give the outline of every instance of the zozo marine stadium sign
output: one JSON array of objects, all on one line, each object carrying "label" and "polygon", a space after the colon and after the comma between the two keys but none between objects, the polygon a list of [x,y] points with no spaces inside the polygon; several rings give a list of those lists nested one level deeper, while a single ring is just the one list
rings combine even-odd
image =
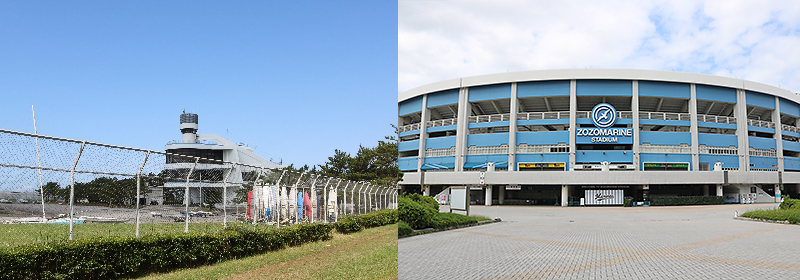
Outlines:
[{"label": "zozo marine stadium sign", "polygon": [[612,128],[615,123],[616,123],[617,113],[615,109],[612,105],[605,103],[598,104],[592,109],[590,117],[593,123],[596,128],[576,128],[576,143],[632,143],[632,128]]}]

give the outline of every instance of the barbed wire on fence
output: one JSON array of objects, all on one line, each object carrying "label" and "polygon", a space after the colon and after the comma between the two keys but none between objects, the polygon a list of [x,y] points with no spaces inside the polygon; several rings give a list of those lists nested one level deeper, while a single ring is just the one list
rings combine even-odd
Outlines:
[{"label": "barbed wire on fence", "polygon": [[189,232],[192,225],[220,223],[222,227],[227,227],[230,218],[240,223],[272,225],[278,227],[292,224],[315,222],[335,222],[345,215],[356,215],[397,206],[397,185],[376,185],[363,181],[353,181],[284,169],[272,169],[259,166],[192,156],[5,130],[0,129],[0,223],[36,223],[69,224],[68,239],[74,240],[75,224],[92,223],[132,223],[131,234],[139,238],[143,224],[147,233],[154,233],[174,227],[156,225],[183,223],[183,232]]}]

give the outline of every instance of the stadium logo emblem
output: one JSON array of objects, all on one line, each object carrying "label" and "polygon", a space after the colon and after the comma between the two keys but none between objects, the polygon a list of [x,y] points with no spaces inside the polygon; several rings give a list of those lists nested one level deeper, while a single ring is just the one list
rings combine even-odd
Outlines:
[{"label": "stadium logo emblem", "polygon": [[602,128],[606,128],[610,127],[614,125],[616,121],[616,112],[615,108],[611,105],[606,103],[600,103],[593,108],[591,112],[591,117],[593,124],[597,127]]}]

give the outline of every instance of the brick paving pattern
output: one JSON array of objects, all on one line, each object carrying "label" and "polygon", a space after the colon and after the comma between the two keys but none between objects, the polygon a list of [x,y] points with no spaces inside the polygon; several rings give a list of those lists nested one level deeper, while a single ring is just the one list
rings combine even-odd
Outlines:
[{"label": "brick paving pattern", "polygon": [[800,279],[800,226],[738,220],[733,218],[735,209],[742,213],[750,209],[776,208],[778,204],[757,204],[753,205],[733,205],[623,208],[619,207],[574,207],[564,208],[552,206],[471,206],[472,214],[494,218],[499,216],[504,222],[406,238],[399,240],[399,279]]}]

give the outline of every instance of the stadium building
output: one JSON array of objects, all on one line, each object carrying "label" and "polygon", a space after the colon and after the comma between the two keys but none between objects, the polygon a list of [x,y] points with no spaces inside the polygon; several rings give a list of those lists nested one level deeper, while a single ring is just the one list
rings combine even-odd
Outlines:
[{"label": "stadium building", "polygon": [[655,196],[724,196],[727,203],[774,202],[782,195],[800,196],[800,96],[782,88],[739,79],[699,74],[662,71],[622,69],[563,69],[504,73],[453,79],[425,85],[400,93],[398,97],[399,165],[404,174],[401,186],[406,191],[420,191],[428,195],[436,195],[452,186],[470,186],[473,204],[541,204],[566,206],[585,199],[587,204],[600,204],[596,199],[622,195],[638,201],[646,201]]}]

